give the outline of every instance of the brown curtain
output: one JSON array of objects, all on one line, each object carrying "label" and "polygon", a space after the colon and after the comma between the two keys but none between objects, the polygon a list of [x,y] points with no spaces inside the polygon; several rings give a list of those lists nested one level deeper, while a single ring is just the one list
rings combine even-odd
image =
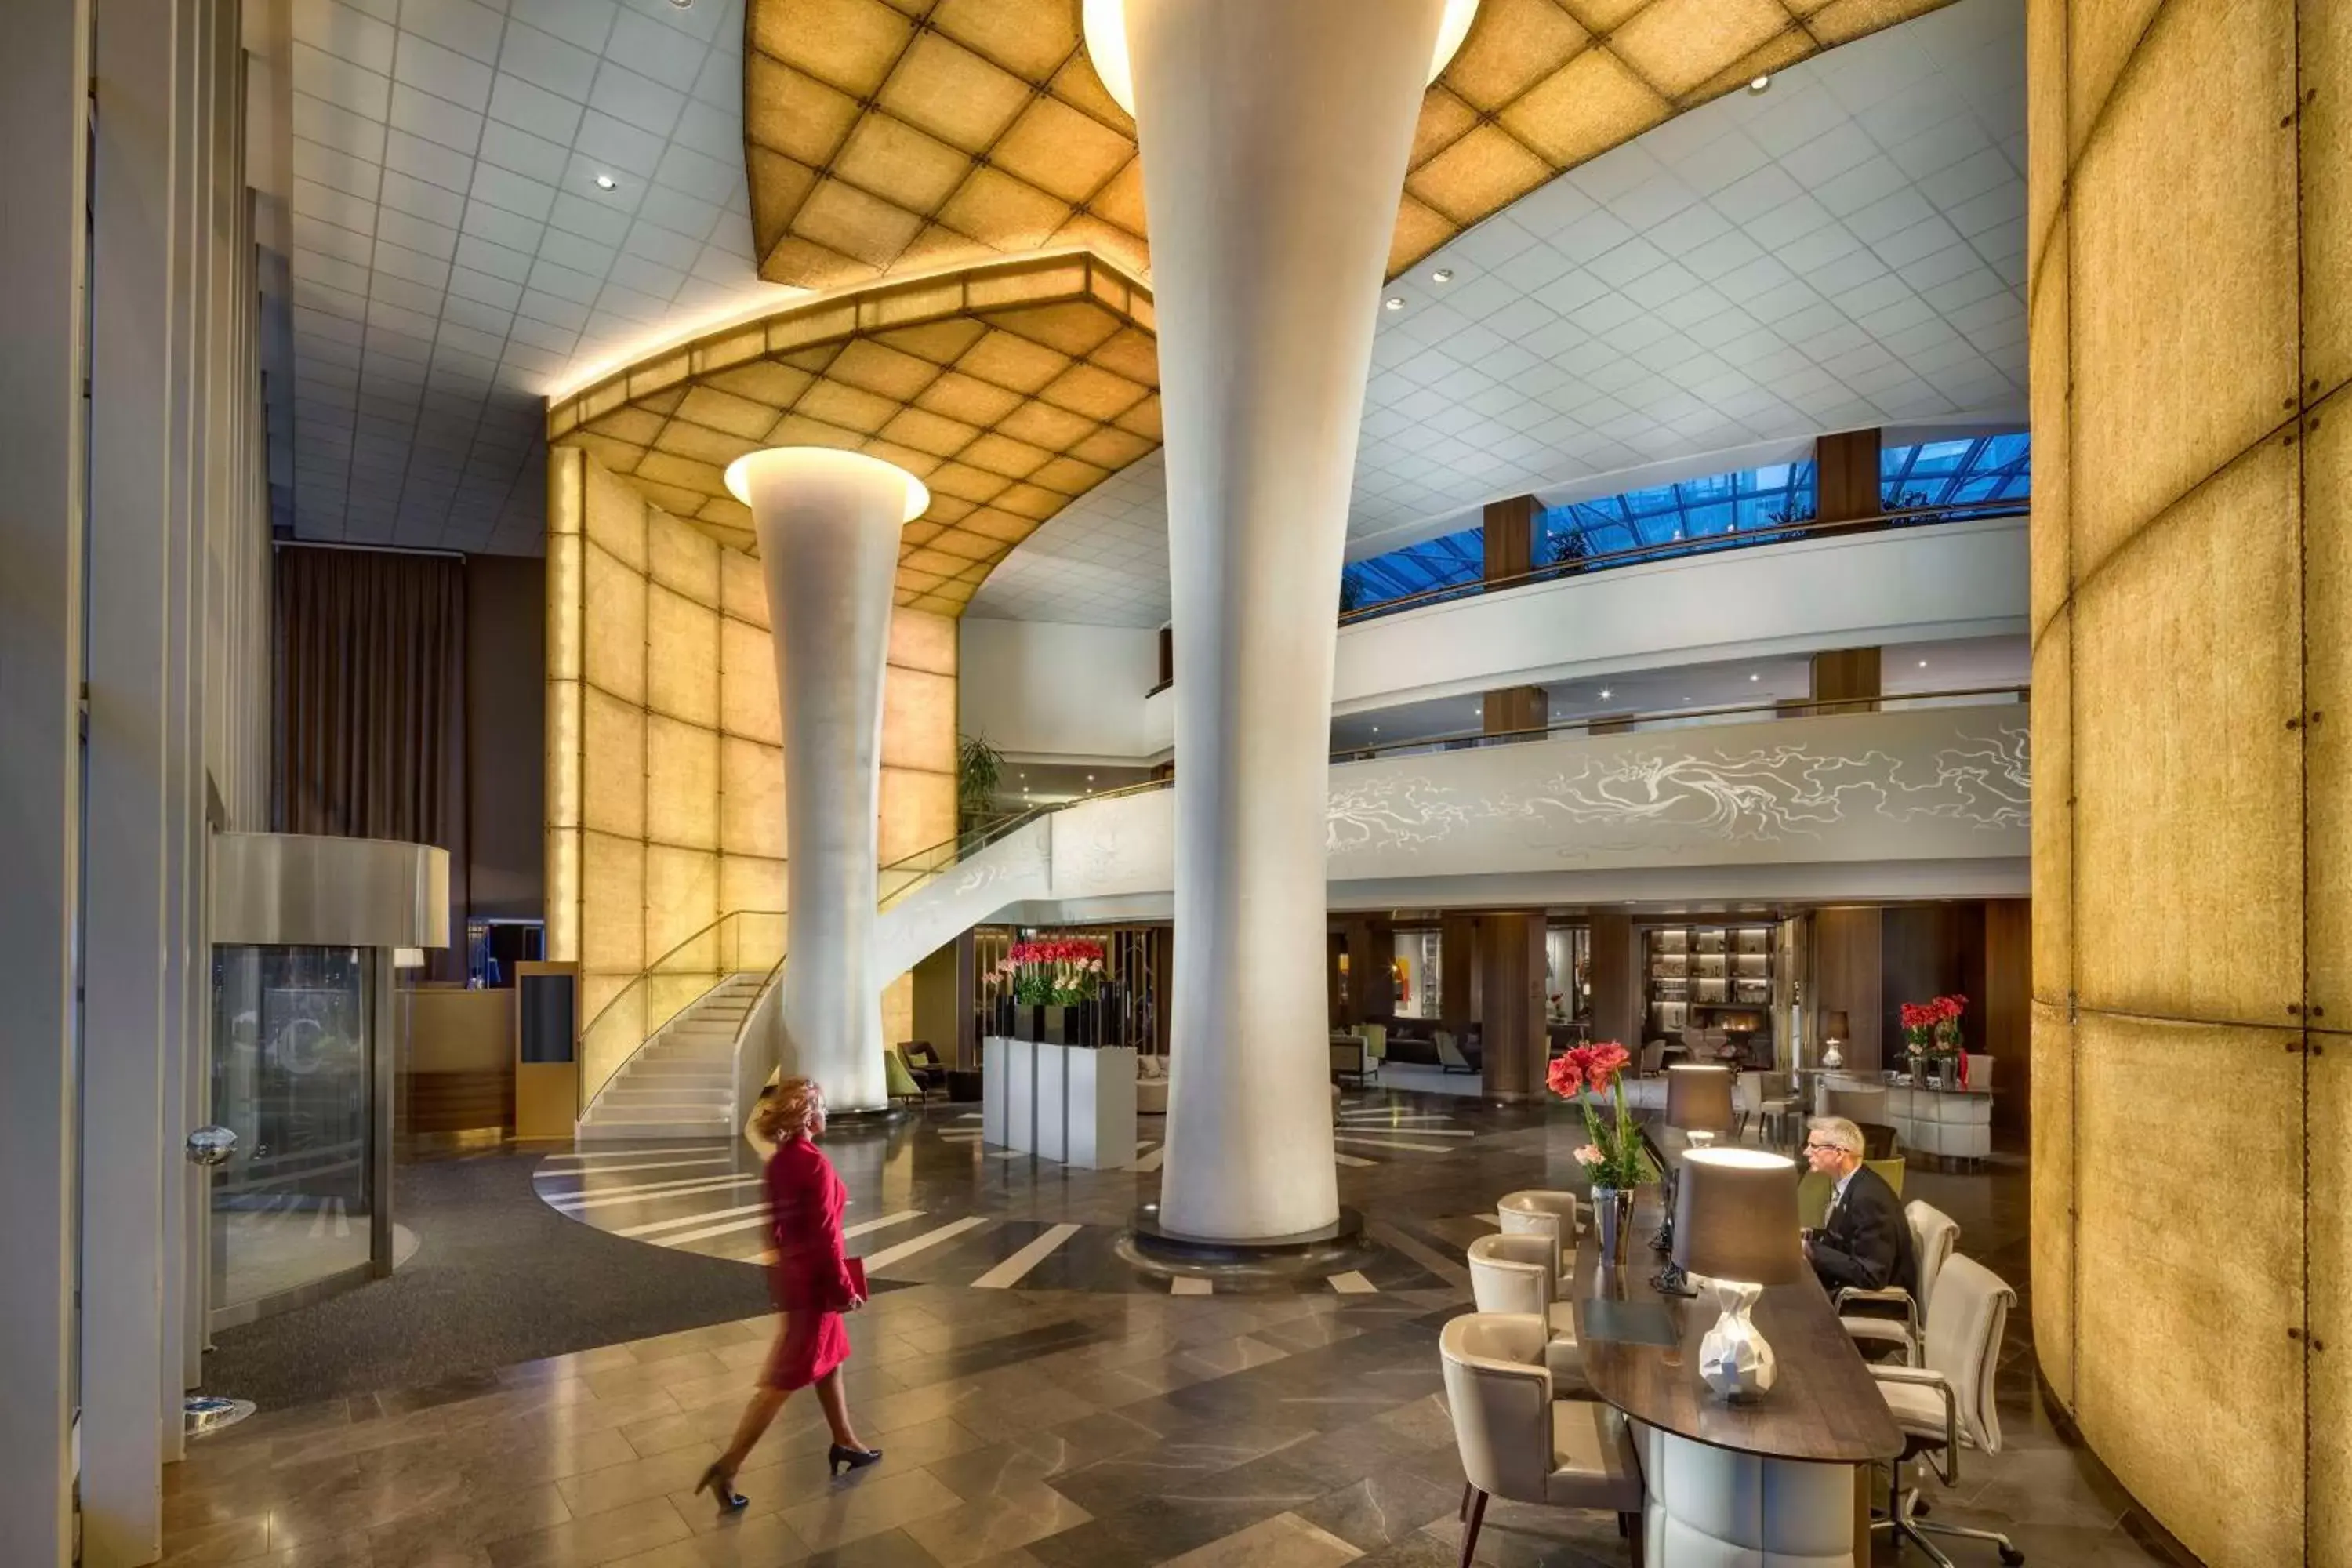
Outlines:
[{"label": "brown curtain", "polygon": [[463,558],[404,552],[288,546],[277,551],[274,591],[272,822],[278,831],[394,839],[436,845],[449,851],[452,944],[427,956],[432,978],[462,980],[466,973],[467,824],[466,784],[466,593]]}]

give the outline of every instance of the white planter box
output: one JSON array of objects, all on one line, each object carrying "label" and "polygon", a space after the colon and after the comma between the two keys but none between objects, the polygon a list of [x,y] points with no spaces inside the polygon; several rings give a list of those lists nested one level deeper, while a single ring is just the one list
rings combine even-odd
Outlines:
[{"label": "white planter box", "polygon": [[1085,1049],[990,1036],[983,1048],[982,1138],[985,1143],[1095,1170],[1122,1167],[1134,1161],[1136,1146],[1136,1051],[1127,1047]]},{"label": "white planter box", "polygon": [[1118,1168],[1134,1162],[1136,1151],[1136,1052],[1130,1047],[1106,1047],[1096,1049],[1071,1049],[1066,1052],[1066,1163],[1090,1169]]},{"label": "white planter box", "polygon": [[1012,1043],[1003,1037],[987,1037],[982,1039],[982,1140],[986,1144],[1003,1147],[1007,1143],[1006,1060]]},{"label": "white planter box", "polygon": [[1003,1089],[1003,1147],[1024,1152],[1034,1152],[1035,1144],[1035,1079],[1037,1045],[1015,1038],[1005,1038],[995,1042],[998,1049],[991,1053],[991,1060],[1002,1058]]},{"label": "white planter box", "polygon": [[1034,1141],[1028,1147],[1039,1157],[1058,1162],[1065,1160],[1066,1116],[1066,1103],[1068,1058],[1082,1053],[1062,1046],[1041,1042],[1034,1045]]}]

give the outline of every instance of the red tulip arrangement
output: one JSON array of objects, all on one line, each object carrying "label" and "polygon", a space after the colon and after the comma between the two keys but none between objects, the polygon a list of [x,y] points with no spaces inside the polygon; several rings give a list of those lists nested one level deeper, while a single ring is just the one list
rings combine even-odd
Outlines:
[{"label": "red tulip arrangement", "polygon": [[1024,1005],[1070,1005],[1093,1000],[1100,989],[1104,969],[1102,943],[1084,939],[1066,939],[1015,943],[989,977],[992,982],[1010,984],[1015,1001]]},{"label": "red tulip arrangement", "polygon": [[[1637,1125],[1626,1109],[1621,1075],[1632,1058],[1622,1043],[1608,1041],[1574,1047],[1550,1062],[1547,1074],[1547,1085],[1555,1095],[1578,1101],[1586,1123],[1588,1142],[1575,1151],[1575,1157],[1586,1169],[1594,1186],[1628,1191],[1650,1179]],[[1613,1109],[1613,1116],[1604,1121],[1602,1109]]]}]

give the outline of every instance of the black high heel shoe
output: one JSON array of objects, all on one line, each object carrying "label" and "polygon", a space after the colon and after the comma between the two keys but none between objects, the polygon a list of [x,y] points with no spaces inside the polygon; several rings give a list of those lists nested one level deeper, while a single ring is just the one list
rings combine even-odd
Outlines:
[{"label": "black high heel shoe", "polygon": [[865,1468],[879,1461],[884,1454],[879,1448],[863,1449],[850,1448],[835,1443],[829,1449],[828,1459],[830,1472],[837,1477],[844,1468],[853,1470]]},{"label": "black high heel shoe", "polygon": [[732,1485],[733,1475],[714,1462],[707,1468],[694,1489],[697,1495],[707,1489],[710,1490],[721,1512],[730,1513],[739,1511],[747,1507],[751,1500],[735,1491]]}]

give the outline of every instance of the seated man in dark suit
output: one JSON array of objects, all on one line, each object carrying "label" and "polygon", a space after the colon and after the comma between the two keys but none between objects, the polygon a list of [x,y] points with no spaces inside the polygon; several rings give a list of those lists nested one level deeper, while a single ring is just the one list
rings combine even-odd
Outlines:
[{"label": "seated man in dark suit", "polygon": [[1810,1122],[1805,1150],[1811,1170],[1832,1178],[1835,1189],[1822,1226],[1804,1232],[1804,1250],[1825,1289],[1899,1288],[1916,1295],[1917,1266],[1908,1224],[1900,1199],[1884,1179],[1863,1164],[1864,1139],[1855,1123],[1842,1118],[1816,1118]]}]

